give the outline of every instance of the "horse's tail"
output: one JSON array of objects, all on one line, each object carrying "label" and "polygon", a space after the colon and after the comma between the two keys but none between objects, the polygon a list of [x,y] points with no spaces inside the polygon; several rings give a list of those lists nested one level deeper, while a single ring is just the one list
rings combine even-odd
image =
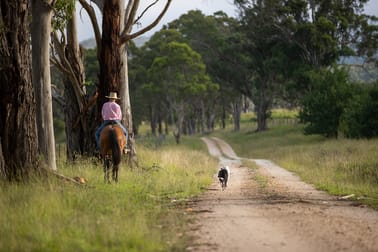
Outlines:
[{"label": "horse's tail", "polygon": [[121,161],[121,149],[118,142],[118,138],[116,132],[113,127],[113,129],[111,129],[109,133],[111,149],[112,149],[112,153],[113,165],[118,165]]}]

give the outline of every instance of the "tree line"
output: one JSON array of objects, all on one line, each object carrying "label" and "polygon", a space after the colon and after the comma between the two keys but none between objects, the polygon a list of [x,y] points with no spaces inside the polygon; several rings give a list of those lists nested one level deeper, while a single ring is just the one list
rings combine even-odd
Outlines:
[{"label": "tree line", "polygon": [[203,133],[212,131],[216,122],[224,127],[227,120],[231,115],[234,130],[240,130],[240,115],[245,107],[246,100],[252,101],[257,117],[257,131],[265,131],[268,127],[267,123],[273,107],[301,108],[299,118],[306,125],[305,134],[321,134],[328,137],[336,137],[341,133],[347,137],[373,137],[377,135],[377,104],[376,99],[377,83],[352,83],[348,77],[346,69],[337,64],[340,57],[360,55],[366,59],[366,64],[377,64],[377,18],[363,14],[363,6],[368,1],[291,1],[266,0],[262,1],[235,1],[239,11],[239,18],[231,18],[221,11],[208,16],[198,11],[191,11],[165,26],[162,30],[154,34],[146,44],[139,48],[131,47],[130,77],[134,86],[131,90],[137,124],[143,120],[150,122],[152,135],[167,133],[163,126],[169,124],[173,125],[177,143],[181,134]]},{"label": "tree line", "polygon": [[[349,82],[344,70],[335,64],[340,56],[360,55],[374,62],[377,49],[377,18],[362,13],[366,0],[341,1],[299,0],[234,0],[239,12],[238,18],[231,18],[221,11],[207,17],[198,11],[191,11],[170,23],[157,33],[141,48],[136,48],[130,41],[156,26],[169,7],[171,0],[167,0],[164,7],[152,23],[133,31],[141,18],[138,14],[139,0],[93,1],[77,0],[90,17],[97,46],[93,59],[99,64],[95,77],[85,75],[89,68],[96,69],[96,64],[84,62],[84,52],[78,43],[77,34],[75,1],[51,0],[17,0],[0,4],[0,54],[1,58],[0,79],[1,86],[0,103],[0,172],[7,179],[16,179],[24,176],[38,166],[40,154],[48,168],[56,169],[55,160],[54,135],[52,128],[52,99],[63,107],[68,159],[74,159],[76,154],[89,155],[94,147],[94,132],[99,123],[101,107],[109,91],[118,92],[122,98],[123,122],[129,130],[131,155],[135,155],[133,135],[141,121],[149,121],[153,134],[167,133],[169,125],[173,125],[175,138],[179,144],[181,134],[205,133],[213,130],[217,122],[224,127],[230,114],[236,131],[240,129],[240,116],[248,101],[252,101],[257,115],[257,131],[266,130],[271,109],[276,105],[301,108],[300,118],[306,125],[306,132],[335,136],[341,131],[348,137],[376,137],[376,120],[372,120],[377,111],[376,84],[369,86],[360,86]],[[63,91],[59,91],[51,83],[50,61],[61,74],[63,83]],[[102,15],[101,29],[95,14],[95,8],[99,9]],[[142,12],[142,16],[159,1],[155,1]],[[88,85],[89,80],[96,85]]]}]

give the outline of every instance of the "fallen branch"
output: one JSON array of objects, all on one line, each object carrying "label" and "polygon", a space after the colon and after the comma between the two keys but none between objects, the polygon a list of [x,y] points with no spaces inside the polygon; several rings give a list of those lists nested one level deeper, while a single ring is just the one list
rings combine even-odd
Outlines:
[{"label": "fallen branch", "polygon": [[87,184],[87,180],[85,178],[76,176],[77,177],[72,178],[58,173],[57,172],[50,169],[45,168],[44,170],[49,174],[51,174],[60,179],[73,183],[77,185],[85,185]]}]

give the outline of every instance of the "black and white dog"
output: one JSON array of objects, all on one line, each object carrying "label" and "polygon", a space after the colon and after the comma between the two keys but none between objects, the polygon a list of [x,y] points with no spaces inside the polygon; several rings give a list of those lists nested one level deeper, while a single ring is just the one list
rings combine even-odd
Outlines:
[{"label": "black and white dog", "polygon": [[222,188],[222,190],[225,190],[226,186],[227,188],[227,183],[230,177],[230,170],[228,166],[222,166],[218,172],[218,178]]}]

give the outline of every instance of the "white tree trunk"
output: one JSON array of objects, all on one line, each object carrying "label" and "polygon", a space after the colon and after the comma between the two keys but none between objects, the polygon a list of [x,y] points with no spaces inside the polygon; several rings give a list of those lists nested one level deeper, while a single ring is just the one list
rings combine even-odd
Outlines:
[{"label": "white tree trunk", "polygon": [[[120,87],[120,96],[122,97],[120,106],[123,112],[123,116],[122,120],[128,131],[129,135],[128,140],[127,138],[128,143],[128,147],[130,151],[128,154],[129,164],[133,166],[134,162],[136,162],[136,150],[134,142],[132,115],[130,97],[129,87],[128,70],[128,61],[127,46],[127,42],[120,45],[121,63],[121,67],[120,72],[121,70]],[[121,12],[121,19],[120,30],[123,31],[125,30],[125,25],[127,21],[130,17],[130,8],[124,8],[125,4],[125,0],[120,0]],[[126,28],[128,32],[131,32],[131,27]],[[134,3],[128,2],[128,6],[129,5]]]},{"label": "white tree trunk", "polygon": [[57,170],[56,165],[55,144],[53,124],[52,101],[50,72],[49,49],[51,27],[52,9],[48,3],[53,1],[39,0],[32,0],[32,23],[31,27],[32,47],[32,75],[37,107],[36,106],[37,127],[39,147],[39,150],[45,159],[46,165],[53,170]]},{"label": "white tree trunk", "polygon": [[129,132],[132,132],[133,128],[132,122],[131,107],[129,92],[128,68],[127,63],[128,65],[127,58],[127,51],[125,47],[126,46],[122,46],[123,50],[121,60],[122,60],[121,75],[121,79],[120,96],[122,97],[121,102],[121,106],[123,113],[123,119],[122,119],[127,128]]}]

